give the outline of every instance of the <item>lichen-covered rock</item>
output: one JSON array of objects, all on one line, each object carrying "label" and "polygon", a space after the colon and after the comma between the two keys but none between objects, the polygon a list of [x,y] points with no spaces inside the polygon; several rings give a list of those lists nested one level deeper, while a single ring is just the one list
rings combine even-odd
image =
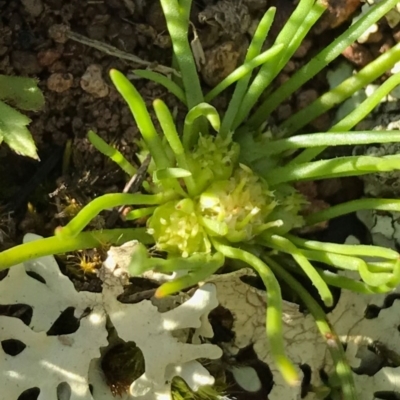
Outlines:
[{"label": "lichen-covered rock", "polygon": [[[214,285],[209,284],[196,291],[193,296],[181,305],[163,313],[148,299],[135,304],[123,304],[116,299],[123,291],[123,284],[127,282],[125,270],[118,268],[114,258],[109,257],[107,267],[102,267],[103,293],[77,292],[72,283],[60,270],[54,258],[49,256],[14,266],[0,283],[1,303],[7,311],[7,316],[0,316],[0,399],[17,400],[21,394],[32,389],[38,392],[38,400],[60,399],[79,400],[110,400],[114,399],[100,368],[100,350],[108,345],[109,332],[106,326],[106,317],[110,319],[118,337],[128,342],[135,342],[145,356],[145,373],[131,385],[130,393],[122,393],[122,399],[158,400],[171,398],[171,382],[173,377],[181,376],[194,392],[204,385],[213,385],[214,379],[196,359],[201,358],[219,359],[223,352],[216,345],[187,343],[187,335],[183,335],[183,341],[174,333],[190,328],[198,330],[194,337],[209,337],[213,335],[208,319],[209,312],[218,305]],[[67,327],[68,332],[60,335],[59,316],[67,311],[75,322],[75,328]],[[25,242],[37,239],[37,235],[26,235]],[[26,315],[20,316],[17,311],[26,309]]]},{"label": "lichen-covered rock", "polygon": [[[275,366],[271,354],[270,346],[267,339],[265,329],[265,315],[266,311],[265,292],[255,288],[243,282],[243,277],[254,277],[255,273],[249,269],[242,269],[232,273],[212,277],[209,281],[216,286],[219,304],[232,313],[234,322],[232,329],[235,335],[233,341],[224,344],[224,354],[233,356],[243,349],[252,346],[259,359],[269,367],[273,375],[274,384],[268,398],[272,400],[296,400],[301,398],[301,387],[294,388],[287,385]],[[317,329],[311,315],[306,316],[299,311],[299,305],[283,302],[283,332],[285,340],[285,349],[288,356],[296,365],[307,364],[311,369],[311,381],[316,387],[320,385],[319,371],[325,368],[329,369],[331,364],[330,357],[324,342]],[[314,394],[310,392],[305,399],[312,399]],[[299,371],[300,377],[303,372]]]},{"label": "lichen-covered rock", "polygon": [[101,98],[107,96],[109,92],[109,88],[107,84],[104,80],[102,76],[102,69],[100,65],[93,64],[88,66],[85,72],[82,76],[80,81],[80,85],[83,90],[97,98]]},{"label": "lichen-covered rock", "polygon": [[[172,333],[187,328],[195,328],[210,334],[210,328],[207,318],[209,312],[217,306],[216,289],[213,284],[208,284],[198,289],[188,301],[170,311],[159,313],[157,308],[149,299],[136,304],[122,304],[116,299],[123,291],[123,286],[115,283],[123,276],[124,266],[119,266],[116,260],[115,248],[113,247],[105,264],[105,274],[109,276],[103,290],[104,302],[107,313],[120,338],[126,342],[133,341],[142,350],[145,362],[145,373],[131,385],[130,394],[136,399],[145,400],[170,399],[170,384],[174,376],[181,376],[195,392],[202,385],[210,385],[214,384],[214,379],[196,359],[201,358],[216,359],[222,357],[222,351],[218,346],[209,344],[194,344],[180,342]],[[142,322],[145,317],[146,323]]]},{"label": "lichen-covered rock", "polygon": [[[45,257],[12,267],[6,277],[0,282],[1,304],[10,306],[25,305],[32,307],[32,317],[29,324],[25,325],[20,319],[8,316],[0,316],[0,342],[5,343],[20,343],[22,351],[15,355],[3,345],[0,351],[1,372],[0,377],[1,397],[5,399],[16,399],[26,390],[36,387],[40,389],[38,400],[56,399],[59,386],[71,392],[70,400],[93,400],[87,381],[89,366],[92,359],[100,356],[100,348],[107,345],[106,317],[100,294],[76,291],[71,281],[60,272],[54,257]],[[60,335],[49,334],[54,323],[66,309],[72,309],[75,317],[79,322],[77,330],[72,333]],[[37,235],[27,235],[25,241],[36,240]]]}]

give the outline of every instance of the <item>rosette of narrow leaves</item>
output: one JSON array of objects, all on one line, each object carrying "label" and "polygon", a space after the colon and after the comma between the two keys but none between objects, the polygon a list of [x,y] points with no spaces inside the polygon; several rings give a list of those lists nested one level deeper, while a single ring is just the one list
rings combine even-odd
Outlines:
[{"label": "rosette of narrow leaves", "polygon": [[[127,78],[118,71],[111,71],[110,76],[117,89],[129,105],[143,140],[143,145],[152,157],[151,173],[143,184],[142,194],[117,193],[100,196],[87,205],[65,226],[57,230],[56,236],[13,248],[0,254],[0,266],[6,268],[29,258],[92,247],[105,242],[120,243],[134,239],[141,241],[140,252],[133,256],[130,269],[133,275],[151,269],[176,274],[175,279],[162,285],[156,295],[166,295],[191,286],[208,277],[230,260],[240,260],[256,270],[266,287],[267,312],[266,317],[266,331],[276,366],[288,383],[294,385],[299,384],[299,371],[286,356],[282,334],[282,298],[278,278],[292,287],[311,312],[335,362],[336,372],[343,400],[355,400],[357,396],[350,368],[346,362],[342,346],[320,306],[300,284],[298,277],[310,279],[325,305],[332,306],[331,286],[363,293],[381,293],[390,291],[400,283],[400,255],[395,251],[377,246],[345,245],[308,240],[295,235],[295,228],[305,227],[362,209],[400,211],[400,199],[362,199],[342,204],[304,216],[305,198],[294,186],[295,182],[353,176],[400,169],[400,155],[378,157],[362,156],[340,157],[333,159],[314,159],[328,146],[400,142],[400,132],[354,132],[350,131],[400,82],[400,74],[394,75],[353,111],[326,132],[299,134],[306,124],[346,99],[391,69],[400,57],[400,44],[396,45],[353,76],[289,118],[278,127],[279,137],[264,129],[268,116],[286,99],[338,56],[366,30],[397,5],[398,0],[384,0],[378,3],[280,87],[273,87],[274,79],[285,66],[306,35],[325,10],[324,1],[301,0],[270,48],[264,51],[264,45],[276,11],[272,6],[261,20],[248,49],[244,63],[208,93],[203,96],[188,38],[191,1],[160,0],[172,41],[175,63],[181,78],[179,83],[151,71],[137,71],[138,75],[155,81],[164,86],[189,108],[181,132],[168,107],[160,100],[154,100],[153,108],[162,131],[157,131],[143,99]],[[139,221],[148,216],[147,227],[82,232],[91,220],[103,210],[126,205],[134,207],[127,217]],[[236,85],[227,109],[222,115],[208,103],[232,84]],[[104,148],[92,134],[91,143],[105,154],[113,154],[112,158],[130,177],[137,168],[127,166],[128,160]],[[164,251],[164,258],[153,257],[144,245]],[[360,279],[350,279],[338,273],[342,270],[357,272]],[[314,261],[329,267],[314,266]]]}]

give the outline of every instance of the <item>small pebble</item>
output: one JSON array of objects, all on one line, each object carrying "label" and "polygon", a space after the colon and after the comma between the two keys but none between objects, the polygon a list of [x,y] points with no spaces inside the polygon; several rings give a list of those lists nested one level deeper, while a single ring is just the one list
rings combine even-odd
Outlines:
[{"label": "small pebble", "polygon": [[61,53],[55,49],[49,49],[41,50],[37,55],[38,62],[40,66],[46,67],[51,65],[61,57]]},{"label": "small pebble", "polygon": [[343,52],[342,55],[348,60],[358,67],[362,68],[368,64],[373,61],[373,57],[371,53],[368,48],[358,43],[353,43],[352,45],[347,47]]},{"label": "small pebble", "polygon": [[350,19],[352,14],[358,9],[361,3],[361,0],[327,0],[325,2],[328,8],[323,15],[320,20],[316,24],[314,29],[315,33],[319,34],[326,30],[333,29],[338,27]]},{"label": "small pebble", "polygon": [[168,29],[167,28],[166,22],[160,2],[156,1],[152,2],[147,11],[145,17],[148,24],[159,32],[162,32]]},{"label": "small pebble", "polygon": [[72,74],[68,73],[54,73],[48,78],[47,82],[47,86],[49,90],[59,93],[66,91],[71,88],[71,87],[73,83],[73,78]]},{"label": "small pebble", "polygon": [[102,70],[100,65],[92,64],[87,68],[85,72],[81,78],[80,83],[82,89],[95,97],[99,98],[107,96],[109,92],[109,88],[102,76]]},{"label": "small pebble", "polygon": [[298,110],[301,110],[306,107],[318,98],[318,92],[314,89],[306,89],[308,90],[301,91],[298,95],[296,99],[296,106]]},{"label": "small pebble", "polygon": [[309,50],[312,46],[313,45],[312,41],[306,38],[305,38],[293,55],[293,58],[297,59],[301,59],[305,57]]},{"label": "small pebble", "polygon": [[211,48],[205,51],[206,64],[202,66],[201,73],[202,76],[207,85],[214,87],[231,73],[234,71],[237,66],[242,55],[239,48],[238,43],[231,41],[226,41]]},{"label": "small pebble", "polygon": [[23,5],[25,9],[30,15],[34,17],[38,17],[43,11],[43,4],[41,0],[20,0]]},{"label": "small pebble", "polygon": [[400,42],[400,23],[399,25],[393,32],[393,38],[395,42]]},{"label": "small pebble", "polygon": [[279,121],[283,121],[289,118],[293,113],[292,108],[290,104],[281,104],[277,109],[277,116]]},{"label": "small pebble", "polygon": [[377,43],[382,41],[383,37],[383,33],[379,30],[378,31],[371,33],[366,40],[365,43]]},{"label": "small pebble", "polygon": [[285,66],[284,67],[282,71],[287,73],[294,72],[296,69],[296,64],[293,60],[289,60]]},{"label": "small pebble", "polygon": [[63,21],[69,21],[73,18],[74,14],[74,10],[76,9],[76,6],[68,3],[63,5],[60,11],[60,15]]},{"label": "small pebble", "polygon": [[311,126],[319,132],[324,132],[328,130],[332,125],[332,121],[330,116],[329,113],[324,113],[316,118],[312,121],[310,122],[310,126]]},{"label": "small pebble", "polygon": [[48,31],[49,37],[58,43],[64,43],[68,40],[67,33],[69,31],[69,27],[67,25],[61,24],[55,24],[50,27]]}]

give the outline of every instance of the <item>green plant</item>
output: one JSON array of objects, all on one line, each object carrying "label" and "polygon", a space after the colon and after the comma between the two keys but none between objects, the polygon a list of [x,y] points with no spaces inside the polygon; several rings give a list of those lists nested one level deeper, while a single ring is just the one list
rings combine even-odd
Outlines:
[{"label": "green plant", "polygon": [[19,154],[33,158],[38,159],[36,147],[31,134],[26,127],[31,121],[29,118],[17,111],[14,107],[27,111],[36,111],[42,108],[44,104],[44,96],[38,87],[35,79],[22,77],[0,75],[0,144],[4,141],[12,150]]},{"label": "green plant", "polygon": [[[285,355],[282,333],[282,298],[277,276],[294,289],[312,313],[332,355],[344,400],[357,398],[350,369],[346,363],[342,346],[332,329],[321,307],[301,285],[295,276],[307,276],[317,289],[324,303],[329,307],[333,301],[330,285],[363,293],[389,292],[400,283],[400,261],[398,252],[377,246],[343,245],[306,240],[295,235],[295,230],[361,209],[400,210],[400,199],[363,199],[343,204],[306,216],[303,210],[308,200],[293,187],[295,182],[358,175],[400,169],[400,155],[378,157],[358,156],[312,161],[327,146],[376,143],[400,142],[399,132],[351,132],[352,128],[368,114],[388,92],[400,83],[400,74],[392,76],[374,94],[327,132],[310,134],[298,134],[307,123],[344,100],[391,68],[399,60],[400,44],[395,46],[359,72],[287,120],[280,126],[281,138],[276,138],[269,132],[263,132],[264,121],[281,102],[333,60],[363,32],[396,5],[398,0],[382,0],[283,85],[262,99],[263,94],[294,53],[307,33],[324,11],[323,1],[301,0],[270,49],[260,52],[274,17],[275,9],[270,7],[261,21],[248,50],[244,64],[203,97],[188,39],[190,0],[161,0],[172,42],[176,65],[181,75],[182,85],[152,71],[136,71],[137,75],[154,80],[165,86],[188,106],[188,112],[180,133],[167,106],[159,98],[152,104],[163,133],[162,138],[156,130],[140,94],[124,75],[113,69],[110,74],[113,83],[129,105],[143,138],[142,151],[152,154],[151,179],[143,184],[144,194],[117,193],[100,196],[88,204],[65,226],[58,229],[53,237],[15,247],[0,254],[0,268],[4,269],[30,258],[94,247],[101,242],[120,243],[135,239],[142,242],[132,259],[130,271],[133,275],[152,269],[168,272],[181,272],[180,277],[161,286],[156,295],[165,296],[195,284],[213,274],[229,259],[239,260],[253,267],[261,277],[267,289],[266,329],[276,365],[289,384],[299,384],[297,370]],[[126,216],[133,220],[148,216],[147,229],[143,227],[83,232],[90,221],[103,210],[124,205],[138,206]],[[132,174],[137,170],[92,132],[88,135],[94,146]],[[221,121],[217,110],[208,103],[229,86],[237,82],[229,105]],[[337,273],[328,273],[312,265],[310,261],[318,261],[340,270],[358,271],[361,280],[346,278]],[[145,245],[152,245],[167,254],[165,258],[151,257]],[[375,256],[379,261],[365,262],[363,256]],[[293,268],[287,258],[293,258],[299,267]],[[208,134],[208,122],[217,134]],[[252,71],[257,67],[261,67],[253,77]],[[261,105],[254,107],[261,98]]]}]

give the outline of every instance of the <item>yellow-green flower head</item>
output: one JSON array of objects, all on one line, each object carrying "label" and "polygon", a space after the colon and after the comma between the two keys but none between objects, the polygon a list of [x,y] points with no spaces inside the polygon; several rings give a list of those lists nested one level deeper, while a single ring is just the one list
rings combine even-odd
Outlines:
[{"label": "yellow-green flower head", "polygon": [[274,232],[281,234],[285,234],[293,229],[302,227],[304,224],[304,218],[301,214],[302,209],[309,203],[304,196],[291,186],[286,184],[284,184],[277,187],[274,191],[275,199],[278,204],[269,216],[269,220],[281,220],[284,222],[278,227],[274,228]]},{"label": "yellow-green flower head", "polygon": [[238,144],[232,141],[231,135],[229,135],[224,139],[219,135],[215,136],[207,135],[206,136],[200,135],[197,147],[193,154],[193,159],[198,160],[201,164],[202,167],[208,167],[213,171],[215,179],[227,179],[232,175],[234,167],[235,167],[238,159],[240,149]]},{"label": "yellow-green flower head", "polygon": [[200,223],[198,216],[195,211],[195,204],[190,198],[177,201],[171,201],[159,206],[151,217],[148,222],[148,233],[154,237],[158,249],[168,252],[171,255],[175,254],[184,257],[197,253],[208,253],[211,249],[211,244],[203,227]]},{"label": "yellow-green flower head", "polygon": [[223,139],[220,135],[215,136],[207,135],[206,136],[200,135],[198,143],[196,147],[188,160],[199,187],[203,190],[212,182],[216,180],[222,180],[230,178],[237,164],[240,148],[238,144],[232,141],[232,137],[230,135]]},{"label": "yellow-green flower head", "polygon": [[256,176],[248,167],[241,165],[236,170],[233,176],[229,179],[214,182],[205,192],[201,194],[199,204],[202,217],[202,222],[209,234],[215,236],[223,236],[230,241],[235,242],[246,241],[250,240],[262,231],[270,227],[281,224],[281,221],[274,221],[272,224],[267,222],[267,217],[275,207],[277,205],[272,192],[268,190],[267,184]]}]

